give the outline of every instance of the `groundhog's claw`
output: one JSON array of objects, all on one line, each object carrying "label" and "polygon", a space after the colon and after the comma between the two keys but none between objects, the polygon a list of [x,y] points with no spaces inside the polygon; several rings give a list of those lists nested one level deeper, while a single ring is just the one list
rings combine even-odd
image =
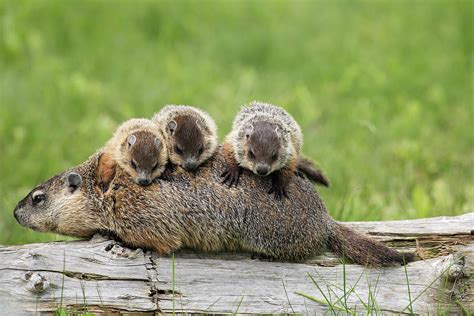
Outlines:
[{"label": "groundhog's claw", "polygon": [[160,178],[165,181],[173,181],[174,179],[173,175],[175,170],[175,168],[173,165],[169,164],[168,164],[163,172],[159,178]]},{"label": "groundhog's claw", "polygon": [[280,200],[284,197],[288,198],[288,194],[287,190],[288,186],[288,182],[284,180],[286,179],[280,174],[275,174],[272,179],[272,183],[271,188],[268,192],[270,194],[274,194],[276,199]]},{"label": "groundhog's claw", "polygon": [[237,186],[239,182],[240,175],[240,171],[239,168],[229,168],[225,170],[220,176],[224,178],[222,182],[223,183],[227,183],[228,181],[228,186],[230,187],[233,185]]},{"label": "groundhog's claw", "polygon": [[174,174],[174,169],[168,168],[167,167],[160,177],[162,180],[167,181],[173,181],[174,179],[173,172]]},{"label": "groundhog's claw", "polygon": [[272,188],[267,192],[270,194],[274,194],[276,199],[278,200],[282,200],[284,198],[282,197],[288,198],[288,194],[286,188],[281,186],[276,185],[272,185]]}]

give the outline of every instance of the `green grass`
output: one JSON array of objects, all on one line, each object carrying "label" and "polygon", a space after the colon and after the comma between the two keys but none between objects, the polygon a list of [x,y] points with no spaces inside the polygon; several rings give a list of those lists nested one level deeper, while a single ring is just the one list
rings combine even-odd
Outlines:
[{"label": "green grass", "polygon": [[459,214],[474,209],[474,141],[472,91],[473,85],[472,2],[468,1],[170,1],[26,1],[0,0],[0,244],[54,240],[57,236],[32,232],[19,226],[12,216],[13,207],[37,184],[60,171],[83,161],[109,138],[119,122],[132,117],[149,117],[167,103],[199,105],[212,114],[220,127],[219,136],[225,135],[239,106],[255,99],[271,102],[285,107],[301,124],[305,137],[305,153],[319,162],[332,182],[332,188],[320,190],[329,212],[340,220],[378,220]]},{"label": "green grass", "polygon": [[[384,306],[379,306],[377,299],[377,289],[381,275],[380,270],[374,283],[369,277],[370,270],[363,270],[353,285],[346,284],[346,262],[342,259],[342,270],[343,286],[337,280],[337,274],[335,282],[326,280],[323,275],[315,271],[316,277],[308,273],[308,277],[317,290],[317,295],[300,292],[296,292],[296,294],[321,305],[327,308],[327,314],[332,315],[337,315],[341,314],[348,315],[362,315],[363,311],[367,315],[382,315]],[[440,291],[445,291],[449,288],[445,285],[448,281],[446,277],[446,272],[452,267],[450,265],[441,271],[436,277],[431,280],[420,280],[423,282],[427,281],[431,282],[423,288],[416,297],[412,299],[409,277],[407,269],[407,265],[404,265],[404,272],[406,280],[407,294],[403,293],[397,293],[401,299],[405,294],[408,299],[408,304],[404,309],[400,311],[403,314],[415,315],[413,305],[427,290],[431,289],[434,284],[438,287]],[[463,314],[471,315],[469,308],[457,300],[453,293],[448,290],[447,293],[439,294],[436,315],[448,315],[455,303]],[[359,281],[364,273],[366,276],[368,293],[359,293],[356,291]],[[347,301],[353,294],[364,308],[357,310],[357,305],[352,306],[348,305]],[[443,295],[450,296],[449,303],[443,306],[439,305],[445,300],[441,298]],[[367,303],[360,297],[365,295],[367,296]]]}]

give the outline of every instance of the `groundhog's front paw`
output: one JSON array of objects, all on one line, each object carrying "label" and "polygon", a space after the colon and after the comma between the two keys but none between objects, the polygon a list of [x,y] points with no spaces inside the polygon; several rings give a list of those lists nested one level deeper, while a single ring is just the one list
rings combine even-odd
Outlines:
[{"label": "groundhog's front paw", "polygon": [[233,185],[237,186],[239,181],[240,175],[240,168],[227,168],[221,175],[221,177],[223,177],[222,183],[228,183],[229,188],[230,187]]},{"label": "groundhog's front paw", "polygon": [[275,194],[275,199],[280,200],[284,197],[288,198],[288,182],[282,174],[274,174],[272,178],[272,185],[271,189],[267,192],[270,194]]},{"label": "groundhog's front paw", "polygon": [[274,195],[277,200],[281,200],[285,197],[288,198],[287,185],[277,182],[273,181],[271,189],[267,192],[270,194],[274,194]]},{"label": "groundhog's front paw", "polygon": [[160,177],[162,180],[167,181],[172,181],[174,180],[173,176],[171,172],[166,172],[166,170]]},{"label": "groundhog's front paw", "polygon": [[174,179],[174,173],[176,169],[175,168],[173,165],[167,165],[165,169],[162,174],[161,174],[159,178],[165,181],[173,181]]}]

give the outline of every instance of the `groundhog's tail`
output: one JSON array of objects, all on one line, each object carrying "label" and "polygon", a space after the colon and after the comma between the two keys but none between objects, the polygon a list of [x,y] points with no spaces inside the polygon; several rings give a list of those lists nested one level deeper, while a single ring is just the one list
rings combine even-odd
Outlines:
[{"label": "groundhog's tail", "polygon": [[301,157],[298,162],[297,168],[298,172],[302,173],[303,174],[311,181],[315,183],[320,184],[326,187],[330,187],[330,183],[328,179],[320,169],[318,169],[314,163],[308,159],[304,157]]},{"label": "groundhog's tail", "polygon": [[339,223],[335,222],[333,224],[333,228],[329,237],[329,248],[341,257],[346,259],[347,261],[362,265],[371,266],[389,266],[407,263],[413,260],[413,255],[408,253],[403,254],[388,247],[377,241],[371,239]]}]

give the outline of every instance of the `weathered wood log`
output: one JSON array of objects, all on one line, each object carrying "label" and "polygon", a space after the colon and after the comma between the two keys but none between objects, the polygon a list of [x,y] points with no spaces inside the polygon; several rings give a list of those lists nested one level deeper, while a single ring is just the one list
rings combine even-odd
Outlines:
[{"label": "weathered wood log", "polygon": [[[207,254],[185,250],[175,254],[175,259],[158,257],[152,252],[124,247],[118,242],[97,235],[89,241],[73,241],[0,247],[0,314],[28,315],[35,311],[50,313],[61,307],[69,311],[112,312],[141,312],[145,313],[166,312],[207,313],[298,313],[318,314],[332,310],[325,301],[331,301],[336,313],[345,308],[365,313],[366,309],[377,309],[385,313],[436,313],[441,311],[455,314],[474,309],[473,278],[474,254],[474,212],[456,217],[443,217],[405,221],[367,222],[354,222],[346,224],[400,250],[415,252],[419,259],[403,267],[371,269],[356,265],[342,265],[334,255],[328,254],[316,257],[303,264],[286,263],[252,259],[250,254],[236,253]],[[309,295],[319,301],[310,300]]]}]

